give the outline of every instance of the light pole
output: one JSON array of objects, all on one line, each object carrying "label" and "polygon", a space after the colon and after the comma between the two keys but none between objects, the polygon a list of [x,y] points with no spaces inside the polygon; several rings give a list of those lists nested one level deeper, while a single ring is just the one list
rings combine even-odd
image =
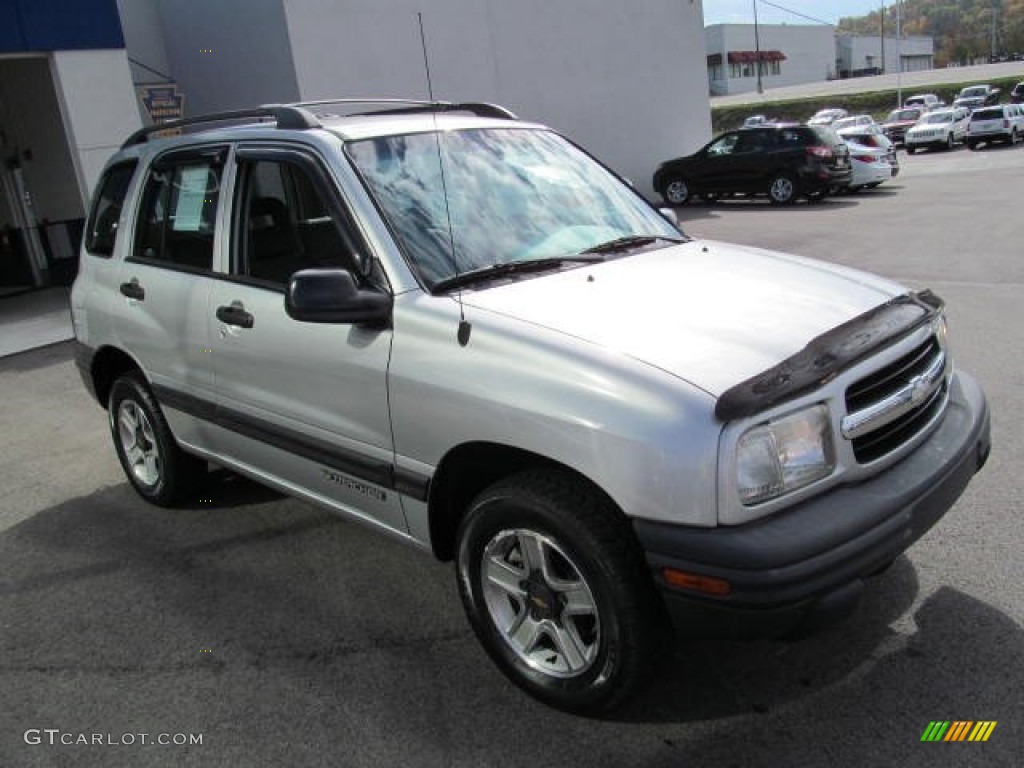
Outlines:
[{"label": "light pole", "polygon": [[759,30],[757,8],[757,0],[752,0],[753,7],[754,23],[755,47],[757,82],[757,93],[762,95],[763,91],[760,44],[759,37]]},{"label": "light pole", "polygon": [[902,74],[901,37],[901,20],[902,0],[898,0],[896,8],[896,56],[897,78],[897,108],[902,107],[902,90],[901,86]]}]

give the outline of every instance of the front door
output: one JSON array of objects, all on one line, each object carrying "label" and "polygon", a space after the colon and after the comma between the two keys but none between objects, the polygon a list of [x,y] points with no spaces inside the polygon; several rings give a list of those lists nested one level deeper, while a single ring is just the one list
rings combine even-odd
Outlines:
[{"label": "front door", "polygon": [[355,253],[365,251],[324,164],[311,152],[270,145],[242,145],[235,154],[230,274],[214,284],[210,305],[212,357],[217,392],[218,450],[244,463],[249,468],[347,512],[404,534],[407,529],[398,494],[394,491],[393,450],[386,381],[392,338],[392,330],[336,323],[325,324],[296,321],[286,314],[284,296],[290,275],[303,268],[345,268],[357,272]]}]

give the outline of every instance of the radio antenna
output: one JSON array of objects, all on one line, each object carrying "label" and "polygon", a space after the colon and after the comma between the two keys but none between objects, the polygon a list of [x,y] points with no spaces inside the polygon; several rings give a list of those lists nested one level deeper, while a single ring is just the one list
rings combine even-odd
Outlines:
[{"label": "radio antenna", "polygon": [[[450,250],[453,269],[455,276],[459,273],[449,201],[438,127],[437,122],[437,106],[436,102],[432,114],[434,125],[434,133],[447,222]],[[457,340],[461,346],[467,346],[472,327],[465,317],[461,287],[456,292],[456,298],[459,308],[460,320],[457,333]],[[435,101],[433,90],[423,21],[422,12],[417,12],[429,99],[431,103]]]}]

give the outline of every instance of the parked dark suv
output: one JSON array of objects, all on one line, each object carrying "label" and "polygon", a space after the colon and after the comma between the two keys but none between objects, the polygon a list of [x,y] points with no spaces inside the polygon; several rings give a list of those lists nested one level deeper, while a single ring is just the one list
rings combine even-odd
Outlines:
[{"label": "parked dark suv", "polygon": [[852,179],[848,148],[841,138],[828,126],[786,125],[771,125],[726,132],[694,154],[662,163],[654,175],[653,186],[670,205],[683,205],[696,194],[709,201],[725,194],[767,194],[773,204],[790,204],[802,195],[811,200],[821,199],[831,190],[846,187]]}]

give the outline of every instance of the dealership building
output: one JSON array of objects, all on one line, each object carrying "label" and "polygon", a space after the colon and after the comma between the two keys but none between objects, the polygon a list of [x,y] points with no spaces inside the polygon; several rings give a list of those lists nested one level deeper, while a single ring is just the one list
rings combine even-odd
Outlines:
[{"label": "dealership building", "polygon": [[651,174],[659,161],[695,150],[710,137],[701,0],[644,0],[640,3],[596,3],[591,0],[327,0],[27,0],[0,0],[0,291],[68,282],[73,276],[88,198],[104,162],[131,131],[157,119],[273,103],[360,96],[497,102],[527,119],[554,126],[650,194]]},{"label": "dealership building", "polygon": [[744,93],[835,79],[888,73],[921,71],[934,68],[934,39],[926,36],[889,37],[837,34],[833,26],[825,24],[713,24],[706,28],[708,91],[714,96]]}]

